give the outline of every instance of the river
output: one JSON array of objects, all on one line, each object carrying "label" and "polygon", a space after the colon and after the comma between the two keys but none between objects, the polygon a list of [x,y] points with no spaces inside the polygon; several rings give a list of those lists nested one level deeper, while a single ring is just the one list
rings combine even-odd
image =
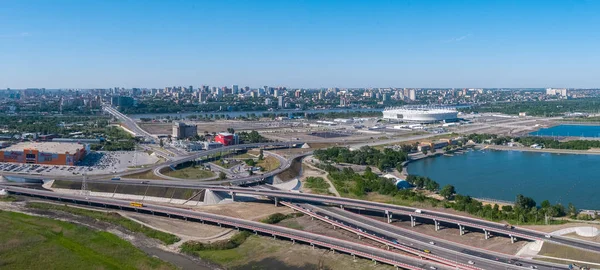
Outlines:
[{"label": "river", "polygon": [[442,186],[449,184],[454,185],[458,193],[475,197],[514,201],[517,194],[522,194],[533,198],[538,204],[547,199],[552,203],[562,203],[565,207],[570,202],[580,209],[600,209],[600,196],[596,196],[600,190],[600,155],[582,155],[490,150],[473,150],[466,153],[452,156],[442,156],[425,159],[409,163],[407,170],[411,174],[427,176],[438,182]]},{"label": "river", "polygon": [[596,138],[600,137],[600,126],[596,125],[577,125],[566,124],[562,125],[559,125],[548,128],[543,128],[536,131],[530,133],[529,135],[538,136],[549,136],[556,137],[554,136],[565,137],[570,137],[568,136],[577,137]]}]

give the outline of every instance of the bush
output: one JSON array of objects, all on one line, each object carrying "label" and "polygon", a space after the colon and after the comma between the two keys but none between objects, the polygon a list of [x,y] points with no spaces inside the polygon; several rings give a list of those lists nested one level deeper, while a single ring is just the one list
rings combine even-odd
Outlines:
[{"label": "bush", "polygon": [[194,252],[205,250],[223,250],[232,249],[237,247],[244,243],[249,236],[251,236],[251,233],[247,231],[236,233],[231,239],[227,240],[219,241],[211,243],[203,243],[195,241],[190,241],[186,242],[181,245],[181,252],[188,254],[194,254]]}]

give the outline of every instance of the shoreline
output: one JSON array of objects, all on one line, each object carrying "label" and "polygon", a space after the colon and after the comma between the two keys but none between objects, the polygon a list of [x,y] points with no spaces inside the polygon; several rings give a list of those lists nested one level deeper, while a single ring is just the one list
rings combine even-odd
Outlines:
[{"label": "shoreline", "polygon": [[538,149],[527,147],[515,147],[496,145],[478,145],[477,148],[480,149],[488,149],[502,151],[509,151],[532,152],[544,153],[559,154],[567,154],[590,155],[600,155],[600,148],[598,151],[588,150],[580,150],[562,149],[558,149],[548,148]]}]

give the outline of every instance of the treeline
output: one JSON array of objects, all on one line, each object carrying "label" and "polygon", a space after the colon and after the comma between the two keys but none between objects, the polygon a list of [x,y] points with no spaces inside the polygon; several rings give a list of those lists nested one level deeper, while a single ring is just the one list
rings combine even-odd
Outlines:
[{"label": "treeline", "polygon": [[407,152],[397,151],[387,148],[382,151],[376,149],[368,146],[362,146],[359,150],[351,151],[347,148],[343,147],[334,147],[326,149],[314,150],[314,156],[324,162],[349,163],[351,164],[375,166],[380,170],[384,171],[396,168],[400,171],[402,170],[402,163],[408,159]]},{"label": "treeline", "polygon": [[521,112],[525,112],[529,115],[536,116],[548,116],[546,117],[559,116],[571,112],[579,112],[598,113],[598,104],[600,104],[600,98],[586,98],[588,99],[565,100],[543,101],[517,102],[489,103],[491,104],[474,105],[468,108],[459,109],[460,111],[467,112],[477,112],[481,113],[490,112],[494,112],[508,114],[517,115]]},{"label": "treeline", "polygon": [[516,198],[514,207],[510,205],[505,205],[501,207],[497,204],[492,205],[490,204],[483,205],[483,203],[470,197],[456,194],[454,197],[454,202],[448,202],[444,203],[444,207],[451,208],[494,221],[508,221],[513,224],[522,223],[531,223],[536,224],[543,223],[546,216],[551,217],[562,217],[566,215],[576,215],[577,211],[575,207],[571,203],[567,209],[560,204],[553,205],[547,200],[543,201],[539,207],[536,202],[531,198],[519,194]]},{"label": "treeline", "polygon": [[2,115],[0,118],[0,127],[9,131],[7,132],[31,133],[38,132],[41,134],[52,134],[65,135],[74,132],[92,133],[94,129],[107,127],[110,119],[106,117],[86,116],[29,116],[25,117],[17,116],[10,116]]},{"label": "treeline", "polygon": [[592,148],[600,148],[600,141],[594,140],[576,140],[560,142],[560,141],[551,138],[545,137],[534,137],[530,136],[526,137],[515,138],[515,141],[520,143],[526,146],[530,146],[534,144],[542,145],[546,148],[561,149],[584,150],[588,150]]},{"label": "treeline", "polygon": [[467,135],[467,139],[477,143],[484,143],[489,140],[489,144],[502,145],[512,141],[528,147],[535,144],[541,145],[546,148],[557,149],[582,150],[588,150],[592,148],[600,148],[600,141],[594,140],[574,140],[562,142],[552,138],[546,137],[527,136],[521,137],[499,136],[495,134],[475,134]]}]

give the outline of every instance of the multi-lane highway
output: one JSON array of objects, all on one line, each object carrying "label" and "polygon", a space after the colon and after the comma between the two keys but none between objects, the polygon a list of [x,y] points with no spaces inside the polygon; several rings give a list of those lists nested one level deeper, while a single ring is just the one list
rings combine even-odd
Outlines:
[{"label": "multi-lane highway", "polygon": [[[171,207],[148,204],[144,203],[144,207],[133,207],[126,201],[112,199],[82,196],[78,195],[62,194],[47,191],[7,186],[3,186],[9,193],[32,196],[99,207],[107,207],[125,210],[136,211],[147,214],[159,215],[199,222],[205,222],[253,231],[259,233],[266,234],[325,248],[381,262],[406,269],[453,269],[446,265],[399,253],[360,243],[352,242],[326,236],[293,229],[225,216],[182,209]],[[458,269],[475,269],[472,267],[461,267]]]},{"label": "multi-lane highway", "polygon": [[330,207],[316,206],[307,204],[295,205],[295,208],[301,207],[305,209],[305,213],[314,216],[327,217],[324,221],[335,224],[335,222],[344,224],[353,228],[392,240],[396,240],[400,244],[420,250],[430,250],[431,253],[445,258],[452,258],[457,262],[467,263],[471,260],[476,265],[485,269],[520,269],[524,267],[529,268],[546,269],[567,269],[567,266],[562,265],[533,260],[524,260],[520,258],[503,254],[475,248],[448,241],[443,240],[427,235],[418,233],[411,230],[405,229],[335,207]]},{"label": "multi-lane highway", "polygon": [[[124,179],[119,182],[122,184],[188,188],[207,189],[215,191],[221,191],[236,194],[242,194],[263,196],[283,200],[308,202],[320,204],[328,204],[346,207],[370,210],[391,215],[404,215],[412,218],[416,221],[421,220],[428,220],[462,227],[465,229],[473,230],[535,241],[540,240],[590,251],[600,252],[600,244],[588,241],[554,235],[548,238],[546,233],[517,227],[512,229],[506,228],[504,224],[473,218],[436,211],[424,210],[408,207],[361,200],[346,198],[303,193],[255,188],[245,188],[233,186],[227,186],[209,185],[202,183],[196,183],[162,180]],[[95,180],[96,183],[115,183],[115,181],[107,180]],[[81,179],[68,179],[72,181],[81,181]]]}]

